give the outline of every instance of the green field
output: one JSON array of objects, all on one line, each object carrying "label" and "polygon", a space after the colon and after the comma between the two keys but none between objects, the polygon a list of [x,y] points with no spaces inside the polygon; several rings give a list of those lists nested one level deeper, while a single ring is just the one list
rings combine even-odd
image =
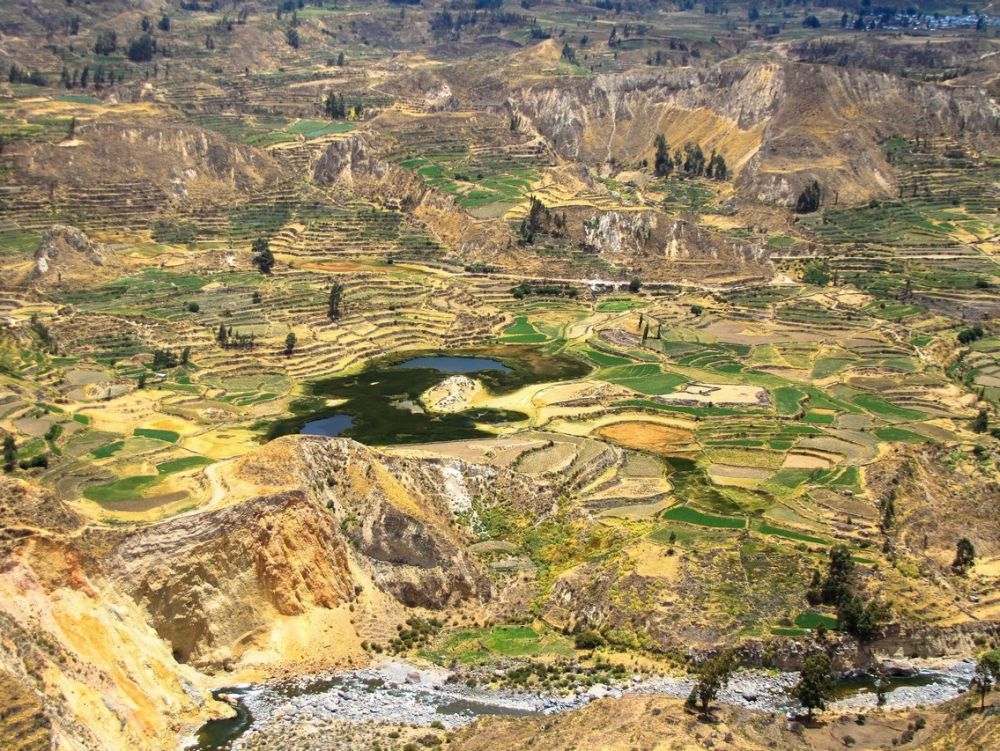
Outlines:
[{"label": "green field", "polygon": [[746,518],[726,517],[707,514],[687,506],[679,506],[670,509],[662,515],[663,519],[683,522],[700,526],[733,529],[746,528]]},{"label": "green field", "polygon": [[169,443],[176,443],[180,436],[176,431],[153,429],[142,428],[138,428],[134,430],[133,435],[140,437],[145,437],[163,441]]}]

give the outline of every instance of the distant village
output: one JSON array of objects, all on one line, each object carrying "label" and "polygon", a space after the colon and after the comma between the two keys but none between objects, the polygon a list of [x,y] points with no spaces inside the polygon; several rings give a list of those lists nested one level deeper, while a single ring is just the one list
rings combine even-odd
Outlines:
[{"label": "distant village", "polygon": [[970,28],[981,29],[1000,26],[1000,17],[972,13],[968,12],[958,15],[927,14],[916,12],[893,12],[887,8],[881,11],[862,14],[852,23],[846,18],[841,22],[845,28],[851,26],[858,30],[923,30],[932,31],[937,30]]}]

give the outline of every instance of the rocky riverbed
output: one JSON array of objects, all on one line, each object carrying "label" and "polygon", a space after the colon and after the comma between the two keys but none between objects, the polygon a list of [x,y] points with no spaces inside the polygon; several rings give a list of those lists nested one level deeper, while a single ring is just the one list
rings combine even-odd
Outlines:
[{"label": "rocky riverbed", "polygon": [[[598,698],[618,697],[625,693],[655,693],[685,699],[694,684],[692,678],[635,676],[613,685],[598,684],[560,696],[468,686],[454,681],[449,670],[419,668],[403,661],[387,661],[378,666],[336,674],[302,677],[281,683],[230,688],[249,715],[244,728],[217,726],[214,731],[202,736],[200,748],[241,750],[294,748],[337,749],[378,745],[380,739],[393,744],[411,738],[418,740],[465,725],[481,715],[519,715],[546,714],[578,708]],[[917,663],[909,666],[910,676],[895,681],[887,696],[887,707],[893,710],[937,703],[953,698],[967,688],[975,664],[970,660],[951,662]],[[794,710],[794,704],[787,693],[796,682],[798,674],[748,670],[737,673],[718,697],[720,702],[767,712]],[[875,709],[877,696],[863,680],[846,680],[841,685],[841,697],[830,706],[836,710]]]}]

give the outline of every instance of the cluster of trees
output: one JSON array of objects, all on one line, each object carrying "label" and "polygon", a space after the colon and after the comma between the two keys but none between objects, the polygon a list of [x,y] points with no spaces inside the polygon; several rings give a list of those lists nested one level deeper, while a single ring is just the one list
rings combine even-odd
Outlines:
[{"label": "cluster of trees", "polygon": [[536,235],[540,233],[561,237],[565,236],[566,226],[566,213],[558,214],[553,212],[535,197],[531,195],[528,214],[522,221],[519,228],[519,232],[522,243],[527,244],[533,244]]},{"label": "cluster of trees", "polygon": [[830,551],[828,569],[825,577],[818,570],[814,572],[810,587],[807,593],[807,600],[814,605],[824,604],[836,606],[841,629],[861,640],[868,641],[879,635],[881,625],[889,616],[888,608],[874,601],[865,602],[855,591],[854,581],[855,565],[848,548],[844,545],[836,545]]},{"label": "cluster of trees", "polygon": [[252,334],[245,334],[238,332],[234,332],[233,326],[226,327],[224,323],[220,323],[216,336],[217,343],[224,349],[252,349],[255,345],[255,336]]},{"label": "cluster of trees", "polygon": [[190,347],[184,347],[179,356],[170,350],[162,349],[156,349],[153,353],[153,360],[151,366],[153,370],[165,370],[188,364],[190,359]]},{"label": "cluster of trees", "polygon": [[94,70],[92,75],[89,66],[85,65],[82,70],[75,67],[71,73],[68,68],[63,67],[60,76],[61,85],[67,89],[81,88],[86,90],[91,83],[96,90],[100,90],[106,85],[110,86],[125,79],[124,72],[113,69],[105,70],[104,65],[99,64]]},{"label": "cluster of trees", "polygon": [[342,94],[339,95],[333,92],[329,92],[324,101],[324,112],[326,116],[331,119],[344,119],[350,116],[354,118],[358,118],[362,116],[363,110],[363,105],[359,102],[348,108]]},{"label": "cluster of trees", "polygon": [[[133,62],[149,62],[157,50],[157,43],[152,34],[153,24],[149,17],[144,17],[141,24],[142,34],[137,38],[130,40],[125,52],[129,60]],[[118,34],[112,30],[105,30],[98,33],[94,46],[94,53],[100,55],[113,55],[119,50]],[[163,15],[157,25],[161,30],[168,31],[170,27],[170,20],[168,16]]]},{"label": "cluster of trees", "polygon": [[[825,708],[827,700],[832,696],[835,685],[835,679],[830,658],[825,652],[817,652],[807,657],[803,662],[798,683],[792,690],[792,694],[807,711],[808,717],[812,717],[813,710]],[[691,710],[700,709],[702,716],[709,717],[711,704],[726,685],[740,666],[738,658],[731,649],[706,660],[698,668],[698,679],[686,701],[687,708]]]},{"label": "cluster of trees", "polygon": [[28,71],[15,63],[10,66],[8,73],[8,82],[13,84],[24,83],[40,86],[46,86],[46,79],[44,75],[37,71]]},{"label": "cluster of trees", "polygon": [[[18,461],[17,456],[18,452],[16,442],[13,436],[9,434],[5,434],[3,442],[3,466],[5,473],[12,473],[17,466],[24,470],[35,468],[46,468],[49,464],[49,457],[47,453],[41,453],[29,458]],[[57,428],[62,427],[54,425],[53,428]]]},{"label": "cluster of trees", "polygon": [[275,261],[274,255],[270,249],[268,239],[263,237],[254,239],[252,246],[252,254],[251,263],[263,274],[269,274],[273,268]]},{"label": "cluster of trees", "polygon": [[706,159],[704,152],[699,145],[692,142],[686,142],[682,150],[678,149],[671,156],[669,145],[664,135],[659,133],[655,141],[654,174],[658,177],[667,177],[675,171],[691,177],[707,177],[711,179],[724,180],[728,178],[728,168],[723,156],[713,150],[710,157]]},{"label": "cluster of trees", "polygon": [[523,282],[511,289],[511,293],[515,299],[522,299],[531,295],[565,297],[575,299],[579,293],[577,288],[572,286],[550,284],[534,285],[527,282]]},{"label": "cluster of trees", "polygon": [[157,43],[154,37],[150,33],[145,33],[136,39],[131,40],[127,49],[126,54],[129,60],[137,63],[150,61],[157,50]]}]

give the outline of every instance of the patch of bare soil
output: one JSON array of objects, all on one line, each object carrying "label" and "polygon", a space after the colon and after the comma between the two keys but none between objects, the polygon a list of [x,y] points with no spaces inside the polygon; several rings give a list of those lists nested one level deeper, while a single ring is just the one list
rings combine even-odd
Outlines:
[{"label": "patch of bare soil", "polygon": [[597,431],[598,435],[624,447],[662,454],[675,454],[677,449],[690,443],[694,437],[690,430],[642,421],[624,421],[602,427]]}]

